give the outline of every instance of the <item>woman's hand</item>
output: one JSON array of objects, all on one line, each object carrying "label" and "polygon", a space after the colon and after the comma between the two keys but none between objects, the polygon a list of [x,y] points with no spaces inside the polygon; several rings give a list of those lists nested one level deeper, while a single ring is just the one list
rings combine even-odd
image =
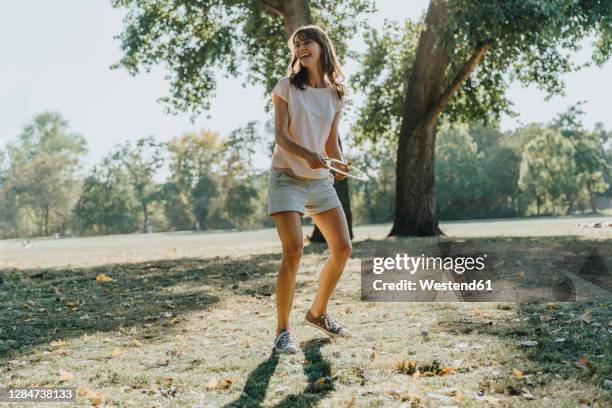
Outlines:
[{"label": "woman's hand", "polygon": [[[332,162],[331,165],[336,168],[347,173],[349,173],[351,168],[347,165],[340,163]],[[334,173],[334,177],[338,180],[343,180],[348,176],[336,172],[332,172]]]},{"label": "woman's hand", "polygon": [[308,163],[308,164],[312,169],[321,168],[327,168],[326,162],[324,161],[322,156],[319,154],[315,152],[310,151],[306,154],[305,158]]}]

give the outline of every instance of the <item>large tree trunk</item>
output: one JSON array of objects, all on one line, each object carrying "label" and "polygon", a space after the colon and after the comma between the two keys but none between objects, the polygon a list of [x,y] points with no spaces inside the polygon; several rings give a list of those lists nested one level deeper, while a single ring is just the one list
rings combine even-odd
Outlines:
[{"label": "large tree trunk", "polygon": [[492,41],[486,40],[478,45],[469,59],[455,75],[448,85],[445,84],[446,71],[449,64],[449,51],[447,45],[441,35],[443,31],[447,0],[431,0],[425,21],[425,30],[421,33],[414,61],[406,81],[408,85],[403,108],[402,121],[398,143],[396,171],[396,199],[394,224],[389,236],[435,236],[441,234],[436,216],[434,159],[437,119],[452,97],[477,66],[490,46]]}]

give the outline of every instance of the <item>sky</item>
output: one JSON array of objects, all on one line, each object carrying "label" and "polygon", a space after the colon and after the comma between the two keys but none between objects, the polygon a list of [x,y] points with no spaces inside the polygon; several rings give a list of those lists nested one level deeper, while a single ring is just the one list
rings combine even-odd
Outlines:
[{"label": "sky", "polygon": [[[162,68],[133,77],[122,70],[111,70],[110,66],[121,58],[119,43],[114,37],[122,31],[123,11],[111,8],[110,0],[20,0],[3,4],[0,20],[0,49],[3,55],[0,65],[0,146],[13,140],[36,114],[45,111],[56,111],[69,121],[70,130],[84,135],[90,147],[85,166],[89,168],[109,152],[116,144],[150,135],[166,141],[185,132],[206,128],[223,136],[253,120],[265,123],[269,118],[264,109],[267,96],[261,86],[242,87],[242,79],[221,79],[218,84],[218,91],[209,111],[192,121],[189,114],[172,115],[164,113],[164,105],[157,99],[168,94],[168,85]],[[523,124],[534,122],[547,122],[576,102],[586,99],[584,123],[589,130],[598,122],[603,122],[607,129],[612,129],[612,118],[609,114],[609,96],[611,89],[612,65],[610,61],[601,68],[595,67],[562,76],[567,86],[566,95],[546,101],[544,93],[533,86],[524,88],[514,83],[508,94],[519,114],[517,119],[503,117],[501,124],[503,130],[512,129]],[[369,17],[369,25],[381,28],[385,18],[399,20],[420,18],[430,0],[379,0],[377,13]],[[350,41],[351,48],[363,52],[366,48],[360,37]],[[348,82],[357,64],[348,64],[343,68]],[[257,167],[269,167],[269,158],[260,156],[256,161]],[[350,129],[349,119],[340,124],[341,135]],[[576,60],[583,60],[589,51],[589,44]],[[363,99],[354,94],[356,106]]]}]

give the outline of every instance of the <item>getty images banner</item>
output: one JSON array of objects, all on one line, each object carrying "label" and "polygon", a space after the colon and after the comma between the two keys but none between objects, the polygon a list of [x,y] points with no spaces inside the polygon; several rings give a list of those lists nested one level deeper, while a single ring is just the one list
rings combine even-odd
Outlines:
[{"label": "getty images banner", "polygon": [[492,302],[575,301],[581,299],[608,298],[612,293],[611,265],[612,249],[609,243],[593,241],[581,241],[569,238],[564,240],[498,238],[463,241],[459,240],[447,240],[422,244],[416,241],[402,240],[387,242],[382,245],[372,241],[365,242],[361,264],[361,297],[362,301],[381,302]]}]

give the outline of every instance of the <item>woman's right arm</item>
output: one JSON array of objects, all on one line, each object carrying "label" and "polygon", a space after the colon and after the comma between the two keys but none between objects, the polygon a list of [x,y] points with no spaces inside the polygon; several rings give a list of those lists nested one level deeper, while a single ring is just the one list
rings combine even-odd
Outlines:
[{"label": "woman's right arm", "polygon": [[311,168],[322,168],[327,167],[321,156],[317,153],[313,152],[290,139],[288,134],[289,124],[288,103],[281,98],[275,95],[274,94],[273,100],[275,107],[275,139],[277,144],[290,153],[305,159]]}]

